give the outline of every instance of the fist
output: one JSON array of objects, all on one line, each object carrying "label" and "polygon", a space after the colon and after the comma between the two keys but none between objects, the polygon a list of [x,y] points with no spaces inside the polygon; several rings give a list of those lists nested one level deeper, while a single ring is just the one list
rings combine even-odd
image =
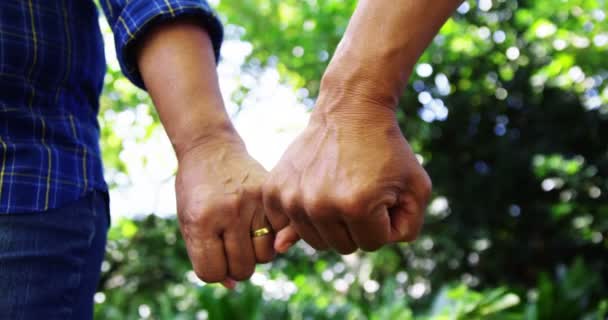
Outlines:
[{"label": "fist", "polygon": [[284,252],[300,238],[319,250],[331,248],[342,254],[352,253],[359,248],[368,251],[373,251],[388,243],[414,240],[421,229],[424,211],[431,193],[431,183],[429,177],[418,161],[400,130],[394,114],[387,107],[369,106],[352,106],[351,110],[358,110],[357,114],[315,112],[312,116],[309,125],[288,149],[276,167],[272,170],[263,190],[265,207],[271,224],[278,231],[274,245],[277,251]]},{"label": "fist", "polygon": [[211,143],[192,149],[180,157],[176,185],[178,216],[181,230],[194,271],[199,278],[206,282],[221,282],[230,287],[235,280],[245,280],[251,276],[257,263],[266,263],[274,257],[273,236],[269,234],[260,237],[252,238],[252,231],[267,227],[262,201],[261,188],[267,174],[261,165],[249,156],[239,138],[238,141],[220,141]]}]

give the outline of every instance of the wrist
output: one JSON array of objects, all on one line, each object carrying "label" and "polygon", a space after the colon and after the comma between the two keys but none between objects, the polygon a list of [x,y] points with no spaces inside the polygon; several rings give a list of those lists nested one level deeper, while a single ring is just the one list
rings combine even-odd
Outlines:
[{"label": "wrist", "polygon": [[[325,109],[335,108],[342,109],[354,107],[366,107],[375,108],[377,107],[390,110],[392,113],[396,113],[402,89],[400,82],[391,77],[389,72],[383,72],[381,68],[370,68],[369,66],[374,64],[360,61],[354,62],[350,59],[340,58],[340,61],[351,61],[348,66],[341,63],[334,63],[330,64],[322,78],[321,82],[319,100],[323,103],[318,103],[318,107]],[[350,102],[346,104],[343,102]]]},{"label": "wrist", "polygon": [[367,135],[390,129],[398,128],[399,126],[395,110],[386,106],[373,101],[362,99],[358,96],[348,95],[340,97],[330,94],[319,98],[317,105],[311,114],[309,127],[315,131],[322,129],[338,130],[348,135],[357,135],[362,134]]},{"label": "wrist", "polygon": [[201,152],[208,154],[213,152],[218,149],[230,145],[245,148],[243,141],[236,131],[227,115],[224,119],[220,119],[213,121],[206,121],[204,125],[199,126],[194,130],[190,130],[179,136],[170,137],[177,158],[180,162],[190,154]]},{"label": "wrist", "polygon": [[377,47],[373,50],[366,50],[356,45],[360,43],[351,36],[340,43],[335,54],[325,72],[321,82],[321,92],[346,91],[351,95],[358,96],[362,99],[369,100],[396,110],[399,99],[406,85],[413,68],[415,60],[404,58],[405,54],[401,48],[389,42],[385,45]]},{"label": "wrist", "polygon": [[398,106],[398,95],[373,84],[373,76],[363,70],[358,71],[354,69],[341,69],[330,67],[323,77],[321,84],[320,93],[313,111],[311,115],[313,119],[321,119],[324,121],[329,121],[357,123],[367,123],[371,125],[378,122],[387,123],[396,121],[396,113]]}]

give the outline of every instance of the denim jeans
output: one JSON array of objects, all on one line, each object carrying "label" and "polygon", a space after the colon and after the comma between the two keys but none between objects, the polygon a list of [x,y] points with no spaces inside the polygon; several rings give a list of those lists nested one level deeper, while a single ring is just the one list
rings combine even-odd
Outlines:
[{"label": "denim jeans", "polygon": [[93,297],[96,290],[105,249],[107,232],[109,225],[108,198],[105,192],[93,192],[62,208],[35,213],[0,215],[0,319],[22,320],[37,319],[93,319]]}]

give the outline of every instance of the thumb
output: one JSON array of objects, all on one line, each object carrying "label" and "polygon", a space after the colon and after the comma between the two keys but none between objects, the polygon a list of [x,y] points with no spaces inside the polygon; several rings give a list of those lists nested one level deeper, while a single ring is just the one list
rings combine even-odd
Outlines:
[{"label": "thumb", "polygon": [[284,253],[298,241],[301,240],[299,236],[296,232],[293,226],[290,224],[284,228],[279,231],[276,235],[274,245],[275,250],[280,253]]}]

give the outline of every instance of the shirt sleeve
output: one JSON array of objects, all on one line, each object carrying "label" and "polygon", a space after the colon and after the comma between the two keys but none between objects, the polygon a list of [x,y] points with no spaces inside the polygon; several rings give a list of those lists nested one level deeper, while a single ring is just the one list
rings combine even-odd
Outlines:
[{"label": "shirt sleeve", "polygon": [[219,60],[220,49],[223,38],[223,26],[206,0],[100,0],[108,21],[113,30],[118,59],[122,70],[126,77],[139,87],[145,89],[133,52],[133,46],[145,33],[150,27],[162,22],[185,17],[195,18],[210,36],[217,61]]}]

